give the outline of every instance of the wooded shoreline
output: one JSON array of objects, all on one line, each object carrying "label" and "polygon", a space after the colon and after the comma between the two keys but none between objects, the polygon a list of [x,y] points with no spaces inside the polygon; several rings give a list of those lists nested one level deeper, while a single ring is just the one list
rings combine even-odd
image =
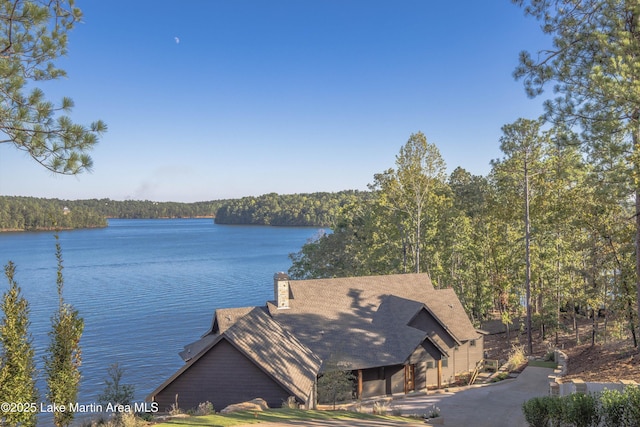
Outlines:
[{"label": "wooded shoreline", "polygon": [[256,197],[251,196],[238,199],[205,201],[192,203],[141,201],[130,200],[118,201],[107,199],[67,200],[12,196],[0,196],[0,232],[45,231],[80,229],[107,227],[107,219],[161,219],[184,218],[209,218],[215,220],[216,224],[237,225],[307,226],[332,227],[339,211],[344,205],[367,199],[369,192],[343,191],[335,193],[319,193],[280,195],[272,193]]}]

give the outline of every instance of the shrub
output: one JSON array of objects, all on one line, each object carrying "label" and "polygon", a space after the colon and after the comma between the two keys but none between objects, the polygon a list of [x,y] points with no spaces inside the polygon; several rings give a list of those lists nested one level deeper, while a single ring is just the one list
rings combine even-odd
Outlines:
[{"label": "shrub", "polygon": [[603,423],[605,427],[615,427],[626,426],[630,424],[625,423],[625,414],[628,403],[627,396],[617,390],[609,390],[605,389],[600,396],[600,411]]},{"label": "shrub", "polygon": [[122,427],[137,427],[141,425],[140,421],[136,416],[135,414],[131,413],[124,413],[121,418],[121,423]]},{"label": "shrub", "polygon": [[424,416],[424,418],[428,418],[428,419],[441,417],[440,416],[440,410],[437,406],[433,405],[432,405],[430,409],[428,411]]},{"label": "shrub", "polygon": [[524,349],[524,346],[513,345],[511,350],[509,356],[507,363],[507,368],[510,372],[516,369],[525,363],[527,361]]},{"label": "shrub", "polygon": [[196,415],[202,416],[205,415],[209,415],[214,413],[214,405],[209,401],[205,401],[207,402],[203,402],[199,403],[196,413]]},{"label": "shrub", "polygon": [[284,409],[298,409],[299,407],[295,397],[293,396],[289,396],[286,401],[284,399],[281,407]]},{"label": "shrub", "polygon": [[555,357],[555,350],[550,348],[549,348],[546,353],[544,357],[544,361],[556,362]]},{"label": "shrub", "polygon": [[563,397],[565,404],[563,409],[564,417],[564,421],[577,427],[587,427],[598,426],[600,419],[600,415],[598,409],[598,402],[596,397],[592,394],[576,393]]},{"label": "shrub", "polygon": [[624,391],[628,404],[626,414],[627,420],[629,423],[629,425],[640,426],[640,386],[627,386]]},{"label": "shrub", "polygon": [[550,427],[561,427],[564,419],[564,404],[565,400],[561,398],[557,397],[547,396],[546,404],[548,408],[549,424]]},{"label": "shrub", "polygon": [[103,392],[98,398],[99,402],[105,405],[109,403],[116,405],[130,405],[134,398],[135,390],[134,385],[124,384],[121,382],[125,371],[118,363],[114,363],[108,368],[107,372],[108,378],[104,381],[105,385],[105,388]]},{"label": "shrub", "polygon": [[549,419],[549,408],[548,399],[554,399],[549,397],[535,397],[523,403],[522,407],[525,419],[531,427],[547,427]]},{"label": "shrub", "polygon": [[183,413],[183,412],[179,406],[178,401],[178,394],[176,394],[175,397],[175,401],[171,406],[168,412],[169,412],[170,415],[178,415]]},{"label": "shrub", "polygon": [[385,402],[383,401],[375,401],[373,405],[373,414],[376,415],[386,415],[387,411],[387,407]]},{"label": "shrub", "polygon": [[509,376],[510,375],[506,372],[501,372],[491,379],[491,382],[497,382],[502,381],[508,378]]}]

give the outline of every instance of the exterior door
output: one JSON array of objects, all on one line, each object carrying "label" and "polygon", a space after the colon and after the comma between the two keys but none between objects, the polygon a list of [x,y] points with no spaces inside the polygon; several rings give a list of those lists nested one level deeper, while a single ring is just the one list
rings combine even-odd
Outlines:
[{"label": "exterior door", "polygon": [[415,391],[415,365],[413,364],[408,364],[410,365],[405,365],[404,370],[405,368],[405,393],[408,393],[412,391]]}]

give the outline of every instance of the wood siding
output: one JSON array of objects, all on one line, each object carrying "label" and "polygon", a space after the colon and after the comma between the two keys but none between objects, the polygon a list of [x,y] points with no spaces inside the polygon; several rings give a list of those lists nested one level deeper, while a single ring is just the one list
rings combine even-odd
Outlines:
[{"label": "wood siding", "polygon": [[[442,383],[448,383],[453,381],[456,375],[462,374],[474,370],[477,362],[483,358],[483,336],[479,336],[473,345],[471,341],[467,341],[456,347],[446,349],[449,354],[448,358],[442,356],[442,371],[441,376]],[[415,373],[416,379],[416,389],[426,388],[428,386],[434,386],[438,384],[437,367],[437,362],[440,357],[435,348],[430,342],[426,341],[416,349],[409,359],[409,363],[416,364],[416,369]]]},{"label": "wood siding", "polygon": [[264,399],[270,407],[280,407],[283,401],[287,399],[290,394],[233,346],[224,339],[216,345],[154,397],[161,411],[167,411],[174,402],[177,393],[179,407],[184,410],[197,408],[198,404],[207,401],[212,402],[217,412],[230,404],[251,400],[258,397]]},{"label": "wood siding", "polygon": [[456,344],[455,340],[451,337],[450,333],[445,330],[442,326],[424,307],[409,323],[409,326],[413,327],[428,333],[431,335],[436,335],[442,339],[450,349]]}]

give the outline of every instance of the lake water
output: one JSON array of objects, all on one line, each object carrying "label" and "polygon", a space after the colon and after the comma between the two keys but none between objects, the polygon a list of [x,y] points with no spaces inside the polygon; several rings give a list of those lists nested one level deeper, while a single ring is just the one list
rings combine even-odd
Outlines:
[{"label": "lake water", "polygon": [[[122,383],[135,385],[136,400],[140,401],[183,365],[178,353],[184,345],[198,339],[209,328],[215,308],[260,305],[273,298],[273,274],[290,268],[289,253],[297,252],[306,241],[317,233],[316,228],[307,228],[215,225],[211,219],[176,219],[172,220],[110,220],[108,228],[100,229],[65,231],[59,233],[64,259],[64,298],[79,311],[86,324],[81,342],[83,364],[79,403],[86,404],[97,402],[97,397],[104,389],[107,368],[117,361],[125,370]],[[31,327],[39,369],[49,339],[50,319],[57,307],[55,241],[53,232],[0,233],[0,261],[4,265],[11,259],[17,266],[16,279],[30,303]],[[2,277],[0,289],[4,292],[7,287],[6,279]],[[42,397],[46,393],[42,379],[39,384]]]}]

